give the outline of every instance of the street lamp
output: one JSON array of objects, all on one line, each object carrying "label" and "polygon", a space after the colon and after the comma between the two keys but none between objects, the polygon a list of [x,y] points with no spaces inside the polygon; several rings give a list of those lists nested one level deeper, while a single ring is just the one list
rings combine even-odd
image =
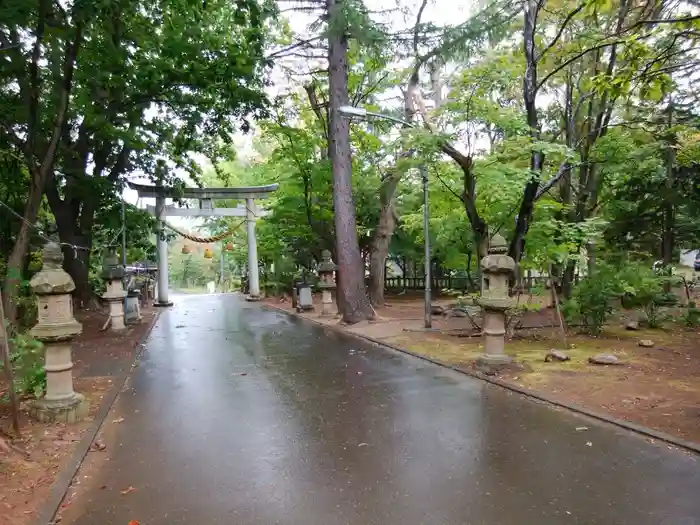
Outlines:
[{"label": "street lamp", "polygon": [[[424,236],[425,263],[424,298],[424,324],[425,328],[432,328],[431,287],[431,264],[429,230],[429,207],[428,176],[426,167],[421,164],[420,171],[422,179],[424,202],[424,214],[423,218]],[[393,122],[407,127],[416,128],[415,124],[393,116],[369,111],[364,108],[352,106],[342,106],[338,108],[339,114],[347,118],[355,118],[366,120],[373,118],[381,119]]]}]

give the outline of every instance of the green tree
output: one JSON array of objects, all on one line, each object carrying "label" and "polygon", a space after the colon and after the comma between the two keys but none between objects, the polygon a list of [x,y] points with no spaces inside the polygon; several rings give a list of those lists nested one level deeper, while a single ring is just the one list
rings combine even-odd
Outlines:
[{"label": "green tree", "polygon": [[[50,0],[33,3],[14,1],[3,3],[0,14],[7,25],[2,31],[3,46],[9,46],[11,67],[3,68],[3,104],[2,124],[23,153],[32,181],[24,218],[34,223],[43,190],[54,214],[62,241],[89,248],[77,251],[81,259],[75,261],[73,249],[65,249],[65,266],[76,282],[77,294],[85,299],[90,293],[87,277],[95,214],[106,197],[119,191],[124,177],[136,171],[152,175],[157,162],[197,175],[200,169],[191,154],[200,153],[216,159],[227,152],[224,146],[234,131],[249,128],[248,118],[261,116],[266,102],[263,92],[265,59],[263,53],[269,27],[270,5],[253,0],[224,1],[166,0],[126,0],[98,3],[75,0],[66,6]],[[17,268],[26,250],[27,235],[21,232],[10,265]],[[11,280],[8,296],[14,291]]]}]

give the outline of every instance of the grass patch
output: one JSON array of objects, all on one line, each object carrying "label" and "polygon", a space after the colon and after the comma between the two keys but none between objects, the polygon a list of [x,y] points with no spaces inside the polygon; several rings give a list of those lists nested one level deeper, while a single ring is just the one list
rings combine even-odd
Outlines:
[{"label": "grass patch", "polygon": [[[547,374],[560,372],[587,373],[593,370],[587,358],[600,353],[618,354],[624,359],[629,357],[617,340],[604,338],[589,338],[577,337],[570,340],[570,348],[565,351],[571,359],[565,362],[545,362],[544,358],[550,349],[559,347],[556,341],[548,340],[517,339],[506,342],[506,353],[526,366],[527,371],[518,374],[529,382],[544,382]],[[388,343],[449,365],[462,365],[473,361],[483,353],[484,348],[482,339],[460,339],[451,337],[417,333],[410,336],[402,335],[384,339]]]}]

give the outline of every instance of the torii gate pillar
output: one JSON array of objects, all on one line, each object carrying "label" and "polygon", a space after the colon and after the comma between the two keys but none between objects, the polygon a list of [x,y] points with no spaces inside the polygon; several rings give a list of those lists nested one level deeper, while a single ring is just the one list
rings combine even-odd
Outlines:
[{"label": "torii gate pillar", "polygon": [[[257,246],[255,231],[255,219],[267,214],[255,206],[255,199],[265,199],[278,188],[278,184],[250,187],[226,188],[186,188],[177,192],[163,186],[159,183],[155,186],[144,185],[128,182],[129,186],[138,192],[139,198],[156,198],[156,207],[147,206],[149,212],[154,213],[157,220],[158,288],[156,306],[168,306],[172,305],[168,295],[168,247],[165,232],[165,216],[193,217],[212,216],[221,216],[246,217],[248,256],[249,300],[256,300],[260,298]],[[166,198],[176,198],[199,200],[199,209],[179,208],[165,205]],[[213,205],[213,200],[245,200],[245,207],[215,209]]]},{"label": "torii gate pillar", "polygon": [[158,268],[157,283],[157,297],[154,306],[164,307],[171,306],[173,304],[169,299],[168,266],[168,245],[165,230],[165,195],[159,191],[156,196],[156,217],[158,230],[157,235],[157,264]]},{"label": "torii gate pillar", "polygon": [[260,299],[259,278],[259,271],[257,249],[257,242],[255,232],[256,207],[254,199],[248,198],[246,201],[246,221],[247,231],[248,261],[249,293],[248,300],[253,301]]}]

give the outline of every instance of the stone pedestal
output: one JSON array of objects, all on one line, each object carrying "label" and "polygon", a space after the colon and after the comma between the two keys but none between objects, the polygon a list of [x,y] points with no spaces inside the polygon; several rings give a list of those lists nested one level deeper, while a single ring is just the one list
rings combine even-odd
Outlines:
[{"label": "stone pedestal", "polygon": [[125,304],[125,321],[128,323],[135,323],[140,322],[142,318],[140,311],[141,298],[138,290],[131,290],[127,292]]},{"label": "stone pedestal", "polygon": [[331,290],[327,289],[322,289],[322,296],[321,317],[331,317],[335,316],[336,312],[336,308],[333,299]]},{"label": "stone pedestal", "polygon": [[508,282],[515,268],[515,261],[506,254],[507,250],[506,241],[497,233],[491,240],[488,255],[481,260],[482,286],[482,294],[479,300],[482,310],[484,342],[484,354],[477,359],[476,363],[479,370],[491,374],[513,363],[513,358],[505,353],[505,312],[514,305],[508,293]]},{"label": "stone pedestal", "polygon": [[30,334],[45,345],[45,369],[47,377],[47,387],[44,396],[30,404],[30,415],[42,422],[54,422],[73,423],[86,418],[88,408],[84,397],[73,390],[71,349],[70,344],[71,340],[82,331],[82,326],[74,319],[71,293],[75,288],[72,278],[62,269],[63,256],[59,244],[52,242],[45,246],[42,252],[43,258],[43,268],[31,280],[30,285],[37,296],[38,310],[38,322],[31,330]]},{"label": "stone pedestal", "polygon": [[102,277],[105,281],[106,287],[106,291],[101,297],[109,303],[110,327],[112,331],[120,331],[126,328],[124,320],[124,300],[127,295],[123,286],[124,269],[119,263],[116,255],[112,250],[105,258],[103,264]]},{"label": "stone pedestal", "polygon": [[322,251],[322,261],[318,268],[319,282],[319,287],[322,291],[322,298],[321,317],[333,317],[336,313],[336,307],[333,301],[332,292],[336,287],[334,275],[337,267],[331,258],[331,253],[327,250]]},{"label": "stone pedestal", "polygon": [[298,289],[299,293],[298,300],[297,311],[301,312],[304,311],[312,311],[314,308],[313,304],[313,300],[311,288],[308,284],[304,283]]}]

